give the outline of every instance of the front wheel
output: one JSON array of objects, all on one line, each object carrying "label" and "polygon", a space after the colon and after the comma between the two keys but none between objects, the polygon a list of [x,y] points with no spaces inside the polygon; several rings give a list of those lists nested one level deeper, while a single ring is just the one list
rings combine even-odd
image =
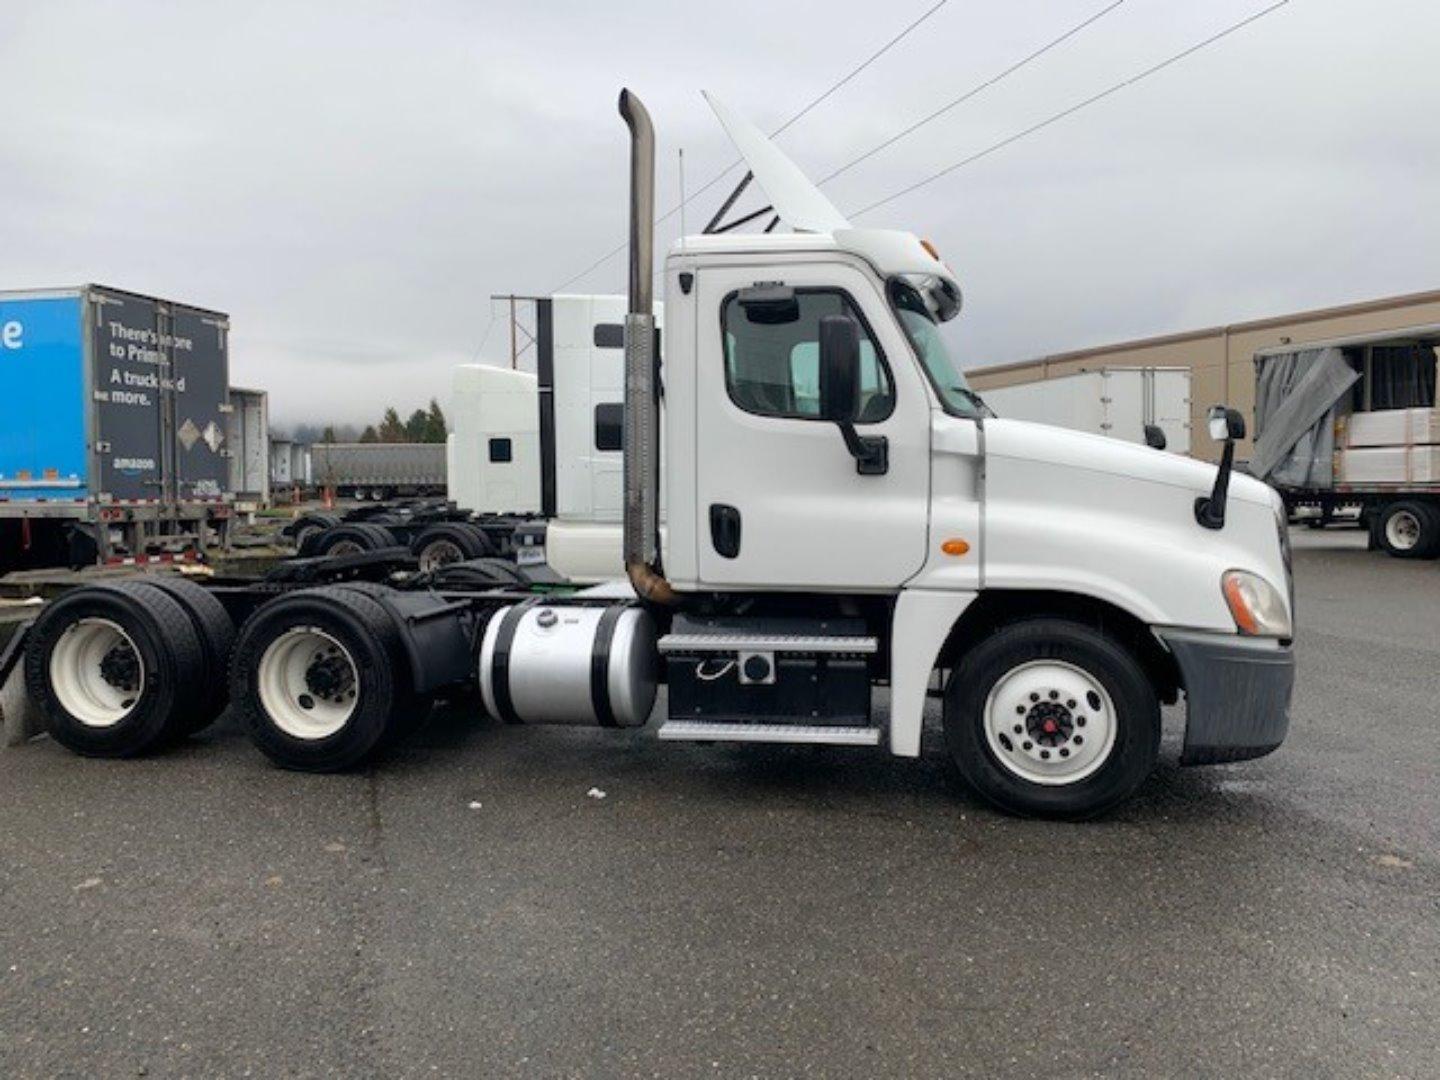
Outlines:
[{"label": "front wheel", "polygon": [[1157,694],[1143,668],[1123,645],[1099,630],[1069,620],[1041,618],[1006,625],[970,650],[954,670],[946,690],[944,720],[947,744],[963,777],[985,797],[1006,811],[1026,815],[1083,819],[1100,813],[1127,799],[1149,774],[1157,759],[1160,736],[1160,710]]}]

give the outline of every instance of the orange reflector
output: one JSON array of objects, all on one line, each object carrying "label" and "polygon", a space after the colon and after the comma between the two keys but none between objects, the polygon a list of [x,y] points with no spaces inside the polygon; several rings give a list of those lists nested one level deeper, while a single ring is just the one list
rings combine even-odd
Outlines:
[{"label": "orange reflector", "polygon": [[921,239],[920,242],[923,248],[937,261],[941,261],[938,251],[933,243],[927,239]]},{"label": "orange reflector", "polygon": [[940,548],[945,554],[953,556],[962,556],[968,553],[970,546],[967,541],[957,538],[944,540]]}]

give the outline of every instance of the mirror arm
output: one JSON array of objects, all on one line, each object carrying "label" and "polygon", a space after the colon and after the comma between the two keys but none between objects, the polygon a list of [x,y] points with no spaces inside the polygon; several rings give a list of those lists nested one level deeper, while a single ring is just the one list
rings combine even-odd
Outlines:
[{"label": "mirror arm", "polygon": [[860,436],[850,421],[836,421],[845,443],[847,449],[856,462],[856,472],[861,475],[885,475],[888,471],[888,441],[885,436]]},{"label": "mirror arm", "polygon": [[1212,492],[1208,497],[1203,496],[1196,499],[1194,510],[1197,522],[1203,527],[1214,530],[1220,530],[1224,525],[1229,479],[1233,468],[1234,448],[1234,439],[1227,439],[1224,444],[1220,463]]}]

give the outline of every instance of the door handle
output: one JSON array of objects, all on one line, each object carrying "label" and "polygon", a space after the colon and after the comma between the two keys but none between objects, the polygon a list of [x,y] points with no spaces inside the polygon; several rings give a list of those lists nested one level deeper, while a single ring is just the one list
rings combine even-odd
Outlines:
[{"label": "door handle", "polygon": [[712,504],[709,511],[712,543],[718,554],[728,559],[735,559],[740,552],[742,525],[740,512],[735,507],[724,504]]}]

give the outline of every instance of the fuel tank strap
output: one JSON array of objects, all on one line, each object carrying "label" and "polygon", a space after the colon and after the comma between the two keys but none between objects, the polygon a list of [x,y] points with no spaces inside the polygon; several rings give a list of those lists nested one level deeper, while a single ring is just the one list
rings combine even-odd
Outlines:
[{"label": "fuel tank strap", "polygon": [[590,678],[590,696],[598,725],[604,727],[618,727],[610,699],[608,681],[610,657],[615,628],[628,606],[619,603],[604,610],[596,627],[596,636],[591,657]]},{"label": "fuel tank strap", "polygon": [[523,721],[515,711],[511,696],[509,675],[511,650],[519,623],[527,612],[534,606],[534,601],[528,601],[509,608],[503,616],[496,638],[492,662],[493,695],[498,718],[507,724],[522,724]]}]

